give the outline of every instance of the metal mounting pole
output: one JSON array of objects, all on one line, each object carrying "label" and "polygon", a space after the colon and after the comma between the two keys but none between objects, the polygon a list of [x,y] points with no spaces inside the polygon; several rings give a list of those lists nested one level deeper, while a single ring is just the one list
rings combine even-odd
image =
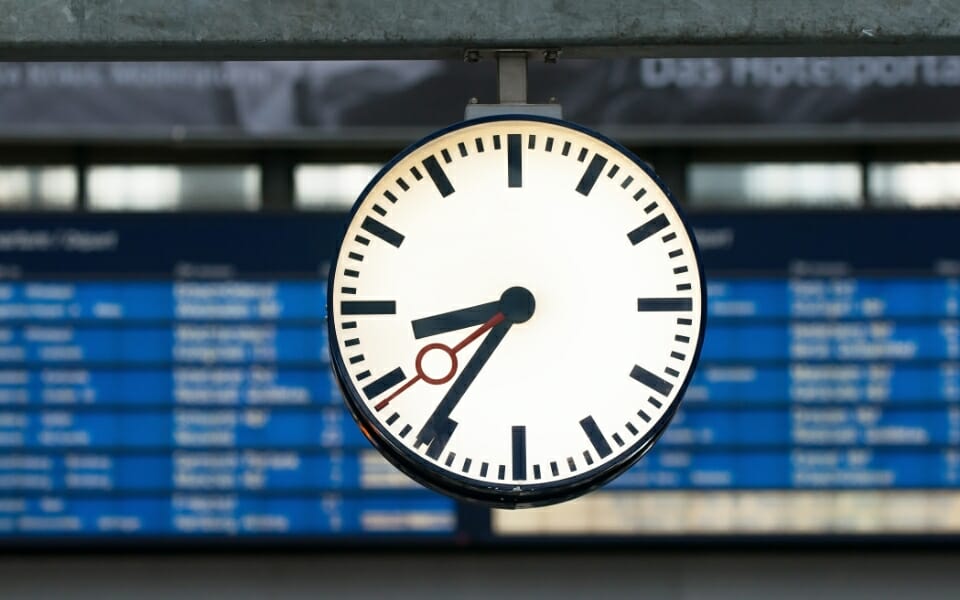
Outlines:
[{"label": "metal mounting pole", "polygon": [[505,104],[527,104],[527,53],[514,51],[497,52],[498,103]]},{"label": "metal mounting pole", "polygon": [[[523,50],[497,50],[492,53],[497,61],[497,104],[478,104],[474,98],[466,107],[465,118],[470,119],[495,115],[517,114],[547,116],[559,119],[562,118],[562,107],[558,104],[528,104],[528,84],[527,62],[531,51]],[[478,62],[482,56],[480,51],[468,50],[465,55],[466,62]],[[558,50],[542,51],[546,62],[556,62]]]}]

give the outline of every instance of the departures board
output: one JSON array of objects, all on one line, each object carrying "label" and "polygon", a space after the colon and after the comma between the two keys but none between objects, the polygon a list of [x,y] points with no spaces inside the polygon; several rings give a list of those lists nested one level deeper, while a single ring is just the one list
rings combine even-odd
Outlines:
[{"label": "departures board", "polygon": [[384,545],[413,539],[426,544],[509,544],[559,538],[580,542],[706,536],[735,541],[743,536],[956,535],[960,525],[960,213],[779,213],[766,214],[696,215],[692,218],[708,279],[709,317],[700,364],[673,423],[650,454],[615,481],[578,500],[546,508],[505,511],[459,503],[420,487],[385,463],[346,412],[329,365],[325,319],[327,269],[346,217],[326,214],[250,214],[6,215],[0,222],[0,547],[198,544]]}]

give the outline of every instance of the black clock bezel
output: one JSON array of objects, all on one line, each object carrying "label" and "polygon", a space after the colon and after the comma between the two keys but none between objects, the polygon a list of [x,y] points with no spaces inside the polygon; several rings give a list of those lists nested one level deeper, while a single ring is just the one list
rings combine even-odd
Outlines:
[{"label": "black clock bezel", "polygon": [[690,368],[680,383],[676,399],[660,417],[652,429],[613,459],[589,471],[558,481],[535,484],[480,484],[475,480],[445,469],[394,440],[390,432],[380,425],[353,384],[339,349],[336,319],[332,318],[334,283],[339,258],[345,238],[338,245],[332,261],[327,283],[327,322],[331,364],[348,409],[366,437],[388,461],[409,477],[434,490],[464,500],[501,508],[517,508],[549,505],[572,499],[600,487],[621,474],[645,455],[661,436],[675,415],[698,363],[703,343],[707,317],[707,296],[700,251],[684,212],[671,193],[650,167],[624,146],[597,132],[568,121],[533,115],[512,114],[485,117],[458,122],[424,137],[405,148],[384,165],[365,187],[352,207],[344,229],[344,234],[373,188],[394,166],[431,141],[455,131],[486,123],[524,121],[546,123],[585,134],[623,154],[647,174],[671,203],[692,246],[700,284],[701,314],[697,343],[692,356]]}]

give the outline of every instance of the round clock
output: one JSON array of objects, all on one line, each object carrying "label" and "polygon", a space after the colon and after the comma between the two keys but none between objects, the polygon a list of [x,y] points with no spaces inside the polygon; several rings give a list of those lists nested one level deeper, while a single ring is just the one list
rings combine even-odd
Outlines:
[{"label": "round clock", "polygon": [[394,465],[421,483],[449,494],[501,507],[540,506],[575,497],[615,477],[647,452],[671,420],[697,361],[704,329],[705,289],[696,244],[675,203],[650,169],[627,150],[600,135],[560,120],[525,116],[504,116],[465,121],[417,142],[384,167],[362,193],[353,211],[329,279],[328,314],[332,362],[350,410],[369,439]]}]

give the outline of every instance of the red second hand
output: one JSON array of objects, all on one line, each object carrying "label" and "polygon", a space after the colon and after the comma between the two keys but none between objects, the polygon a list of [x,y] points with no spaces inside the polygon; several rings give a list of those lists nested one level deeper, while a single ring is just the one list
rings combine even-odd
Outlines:
[{"label": "red second hand", "polygon": [[[474,331],[455,346],[449,349],[449,353],[455,356],[460,351],[486,332],[500,323],[506,318],[502,312],[498,312],[486,322]],[[379,411],[386,407],[390,402],[418,381],[422,379],[422,369],[419,363],[424,354],[421,350],[417,357],[417,375],[410,379],[392,394],[374,406],[375,410]],[[440,379],[437,384],[447,382],[453,373],[448,377]],[[441,347],[443,345],[437,344],[431,344],[427,346]]]}]

